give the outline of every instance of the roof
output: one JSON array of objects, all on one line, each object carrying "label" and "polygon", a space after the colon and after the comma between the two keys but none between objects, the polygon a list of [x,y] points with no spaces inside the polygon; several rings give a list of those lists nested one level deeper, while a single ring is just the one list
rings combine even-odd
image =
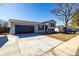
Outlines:
[{"label": "roof", "polygon": [[38,24],[39,22],[28,21],[22,20],[13,19],[9,19],[8,21],[13,22],[22,22],[23,23],[28,22]]},{"label": "roof", "polygon": [[41,23],[53,22],[56,23],[56,21],[54,20],[49,20],[47,21]]},{"label": "roof", "polygon": [[51,21],[56,23],[57,22],[53,20],[49,20],[44,22],[37,22],[29,21],[21,20],[13,19],[9,19],[10,22],[25,22],[23,23],[28,22],[40,24],[40,23],[44,24],[43,23],[51,22]]},{"label": "roof", "polygon": [[59,25],[59,27],[64,27],[64,25]]},{"label": "roof", "polygon": [[[11,19],[8,20],[11,21],[15,21],[19,22],[17,21],[26,22],[33,22],[33,21],[28,20],[30,21],[23,20]],[[39,22],[34,22],[36,23],[37,23]]]}]

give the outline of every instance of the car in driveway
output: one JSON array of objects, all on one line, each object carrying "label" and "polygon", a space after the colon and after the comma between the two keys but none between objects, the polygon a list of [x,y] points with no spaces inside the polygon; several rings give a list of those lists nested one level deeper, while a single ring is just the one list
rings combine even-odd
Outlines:
[{"label": "car in driveway", "polygon": [[65,26],[63,29],[65,33],[76,33],[76,30],[75,29],[71,29],[67,28],[67,30]]},{"label": "car in driveway", "polygon": [[66,32],[69,33],[76,33],[76,30],[72,29],[67,29]]}]

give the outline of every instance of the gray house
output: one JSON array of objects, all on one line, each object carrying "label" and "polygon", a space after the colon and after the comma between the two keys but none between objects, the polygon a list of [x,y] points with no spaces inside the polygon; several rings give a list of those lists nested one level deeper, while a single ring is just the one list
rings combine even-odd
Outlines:
[{"label": "gray house", "polygon": [[29,33],[33,33],[46,32],[50,32],[48,33],[54,32],[54,29],[56,25],[56,22],[53,20],[51,20],[43,22],[39,22],[25,21],[13,19],[11,19],[9,20],[10,32],[12,34],[18,34]]}]

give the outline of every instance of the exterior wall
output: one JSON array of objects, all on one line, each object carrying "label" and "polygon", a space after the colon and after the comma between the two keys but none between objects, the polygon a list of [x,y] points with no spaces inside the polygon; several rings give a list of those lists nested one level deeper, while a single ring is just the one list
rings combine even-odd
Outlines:
[{"label": "exterior wall", "polygon": [[38,25],[35,25],[34,29],[35,27],[35,33],[39,32],[38,31]]},{"label": "exterior wall", "polygon": [[15,34],[15,25],[12,23],[10,23],[10,34]]},{"label": "exterior wall", "polygon": [[48,22],[48,26],[47,31],[49,33],[53,33],[55,30],[56,23],[51,21],[52,22]]}]

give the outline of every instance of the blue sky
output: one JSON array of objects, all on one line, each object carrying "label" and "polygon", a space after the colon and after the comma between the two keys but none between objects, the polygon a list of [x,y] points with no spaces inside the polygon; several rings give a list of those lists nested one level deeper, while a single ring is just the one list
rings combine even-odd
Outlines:
[{"label": "blue sky", "polygon": [[57,25],[59,25],[63,24],[63,22],[59,20],[59,18],[51,13],[50,14],[50,10],[58,6],[55,5],[57,4],[45,3],[34,3],[36,4],[32,3],[33,4],[29,3],[25,3],[27,4],[21,3],[17,3],[11,4],[13,3],[9,4],[11,3],[7,4],[0,4],[0,19],[2,19],[8,21],[10,19],[17,19],[22,20],[26,20],[30,21],[28,20],[39,22],[48,21],[46,20],[54,19],[57,23]]}]

